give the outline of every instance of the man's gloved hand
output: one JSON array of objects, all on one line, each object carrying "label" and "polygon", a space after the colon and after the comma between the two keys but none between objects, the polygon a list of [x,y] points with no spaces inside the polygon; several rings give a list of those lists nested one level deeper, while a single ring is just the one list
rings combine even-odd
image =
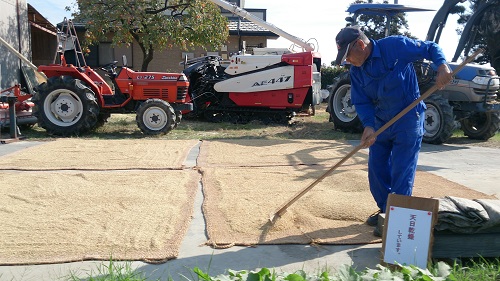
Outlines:
[{"label": "man's gloved hand", "polygon": [[361,137],[361,144],[362,148],[367,148],[371,146],[375,142],[376,138],[372,137],[373,136],[375,132],[374,128],[370,127],[365,127],[363,133]]},{"label": "man's gloved hand", "polygon": [[443,64],[438,67],[436,82],[436,83],[439,89],[443,89],[444,87],[450,83],[453,78],[452,75],[452,73],[447,64]]}]

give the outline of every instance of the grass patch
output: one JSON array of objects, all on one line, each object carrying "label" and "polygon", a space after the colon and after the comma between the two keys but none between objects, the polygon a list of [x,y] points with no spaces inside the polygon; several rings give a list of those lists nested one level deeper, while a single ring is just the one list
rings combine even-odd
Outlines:
[{"label": "grass patch", "polygon": [[[330,139],[334,140],[349,139],[359,139],[361,135],[340,132],[333,129],[333,123],[328,122],[329,115],[325,110],[326,106],[322,105],[317,111],[316,116],[306,117],[295,117],[291,124],[273,124],[267,125],[255,120],[246,124],[234,124],[226,122],[217,123],[213,123],[191,118],[184,118],[177,128],[165,135],[157,136],[146,136],[142,134],[135,121],[135,114],[112,114],[107,123],[93,132],[87,134],[81,137],[102,139],[145,138],[174,139],[198,139],[202,140],[215,139],[254,138],[279,139]],[[47,135],[44,129],[35,126],[32,128],[21,131],[23,135],[32,140],[39,140],[50,139],[51,137]]]},{"label": "grass patch", "polygon": [[[481,258],[477,259],[467,259],[462,266],[455,262],[453,265],[440,261],[430,265],[427,269],[423,269],[413,266],[386,267],[379,264],[375,269],[366,269],[358,272],[354,267],[345,265],[340,267],[334,272],[322,271],[317,274],[308,273],[302,270],[291,273],[279,272],[273,269],[263,268],[258,271],[252,271],[244,270],[236,271],[229,269],[226,274],[212,276],[196,267],[191,270],[195,273],[189,278],[180,274],[179,279],[175,279],[169,276],[168,281],[175,281],[180,279],[184,281],[356,281],[381,280],[430,281],[434,280],[449,281],[467,281],[471,280],[490,281],[496,281],[500,279],[500,259],[491,260]],[[150,280],[139,270],[133,270],[127,261],[124,265],[118,266],[111,260],[108,265],[100,265],[95,276],[90,275],[84,279],[71,275],[68,280],[75,281],[143,281]]]},{"label": "grass patch", "polygon": [[463,260],[460,264],[455,264],[451,272],[451,274],[455,277],[457,281],[480,280],[500,280],[500,258],[491,259],[483,258],[474,258],[472,259]]},{"label": "grass patch", "polygon": [[[157,136],[147,136],[143,135],[137,126],[135,119],[135,114],[112,114],[105,125],[83,136],[85,138],[108,139],[145,138],[174,139],[200,139],[198,140],[221,139],[253,138],[260,139],[311,139],[334,140],[356,140],[360,139],[360,134],[356,134],[346,133],[338,131],[333,128],[333,123],[329,122],[329,114],[326,110],[326,104],[321,104],[316,111],[316,115],[308,117],[295,117],[291,124],[273,124],[267,125],[257,121],[254,121],[247,124],[234,124],[225,122],[219,123],[213,123],[195,119],[184,118],[177,128],[165,135]],[[494,137],[487,141],[473,140],[465,136],[462,131],[456,130],[448,143],[452,144],[469,145],[500,148],[500,134],[497,133]],[[28,129],[22,129],[21,134],[31,140],[44,140],[52,138],[41,128],[35,126]]]},{"label": "grass patch", "polygon": [[78,277],[75,272],[71,274],[68,280],[71,281],[142,281],[151,280],[146,277],[144,273],[138,270],[133,269],[130,262],[121,263],[117,263],[112,260],[110,260],[108,264],[101,264],[97,267],[96,272],[90,272],[87,277],[82,278]]}]

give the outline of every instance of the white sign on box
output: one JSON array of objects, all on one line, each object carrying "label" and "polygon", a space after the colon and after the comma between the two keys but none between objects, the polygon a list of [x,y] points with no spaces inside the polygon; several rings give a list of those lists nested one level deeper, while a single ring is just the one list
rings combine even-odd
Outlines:
[{"label": "white sign on box", "polygon": [[384,262],[392,264],[398,263],[404,265],[414,265],[423,269],[427,268],[428,253],[431,235],[432,216],[432,212],[428,211],[411,209],[399,207],[390,206],[390,219],[388,223],[386,235],[385,245]]}]

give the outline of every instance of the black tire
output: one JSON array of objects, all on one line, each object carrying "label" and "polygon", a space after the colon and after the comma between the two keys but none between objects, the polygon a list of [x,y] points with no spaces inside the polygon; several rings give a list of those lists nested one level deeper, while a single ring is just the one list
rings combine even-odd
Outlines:
[{"label": "black tire", "polygon": [[494,136],[499,130],[500,126],[500,116],[498,112],[475,112],[468,118],[460,121],[462,130],[466,136],[472,139],[483,140],[487,140]]},{"label": "black tire", "polygon": [[453,109],[447,100],[438,94],[434,94],[425,99],[424,101],[427,107],[425,114],[424,126],[425,130],[423,138],[423,142],[431,144],[441,144],[447,141],[452,135],[455,128]]},{"label": "black tire", "polygon": [[330,114],[330,121],[334,123],[334,128],[344,132],[360,133],[364,130],[361,122],[351,101],[351,95],[350,91],[351,87],[349,75],[348,75],[343,75],[332,87],[332,91],[329,98],[328,105],[328,110]]},{"label": "black tire", "polygon": [[60,76],[58,77],[52,77],[38,87],[32,99],[35,105],[33,109],[33,114],[38,120],[38,125],[46,130],[48,134],[64,136],[80,135],[95,128],[97,122],[100,109],[95,95],[93,91],[82,83],[82,81],[69,76]]},{"label": "black tire", "polygon": [[174,110],[172,106],[167,102],[163,100],[159,99],[148,99],[140,105],[137,111],[136,116],[136,121],[138,126],[144,134],[149,135],[154,135],[165,134],[172,130],[175,125],[176,115]]}]

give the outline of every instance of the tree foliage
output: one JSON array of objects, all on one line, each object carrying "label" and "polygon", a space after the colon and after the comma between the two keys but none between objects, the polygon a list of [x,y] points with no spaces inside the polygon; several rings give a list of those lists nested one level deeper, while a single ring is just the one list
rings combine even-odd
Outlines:
[{"label": "tree foliage", "polygon": [[[490,0],[494,4],[481,15],[481,21],[478,27],[477,32],[471,47],[473,51],[479,48],[485,49],[484,55],[475,60],[481,64],[491,63],[492,66],[496,68],[497,72],[500,71],[500,0]],[[469,0],[467,8],[463,8],[457,21],[460,26],[457,31],[458,35],[463,35],[463,31],[465,26],[473,14],[477,12],[479,5],[485,0]]]},{"label": "tree foliage", "polygon": [[348,71],[347,67],[335,65],[330,66],[324,65],[321,68],[321,89],[327,89],[329,85],[333,84],[336,77],[337,77],[342,73]]},{"label": "tree foliage", "polygon": [[81,0],[77,0],[78,10],[74,15],[76,21],[86,22],[85,45],[97,44],[101,40],[108,40],[110,35],[114,46],[129,45],[135,41],[141,48],[143,55],[142,71],[147,71],[148,65],[152,60],[155,50],[163,50],[176,46],[186,50],[199,46],[217,48],[226,42],[228,35],[228,28],[227,19],[221,15],[219,7],[206,0]]},{"label": "tree foliage", "polygon": [[[371,15],[361,15],[358,19],[357,25],[360,26],[363,31],[369,38],[378,39],[385,37],[385,33],[386,21],[385,17],[381,16]],[[392,22],[390,28],[389,35],[402,35],[410,37],[415,38],[410,32],[408,22],[405,13],[401,13],[396,15],[392,18]],[[369,0],[366,1],[362,0],[357,0],[352,3],[360,4],[363,3],[373,3],[373,1]]]}]

